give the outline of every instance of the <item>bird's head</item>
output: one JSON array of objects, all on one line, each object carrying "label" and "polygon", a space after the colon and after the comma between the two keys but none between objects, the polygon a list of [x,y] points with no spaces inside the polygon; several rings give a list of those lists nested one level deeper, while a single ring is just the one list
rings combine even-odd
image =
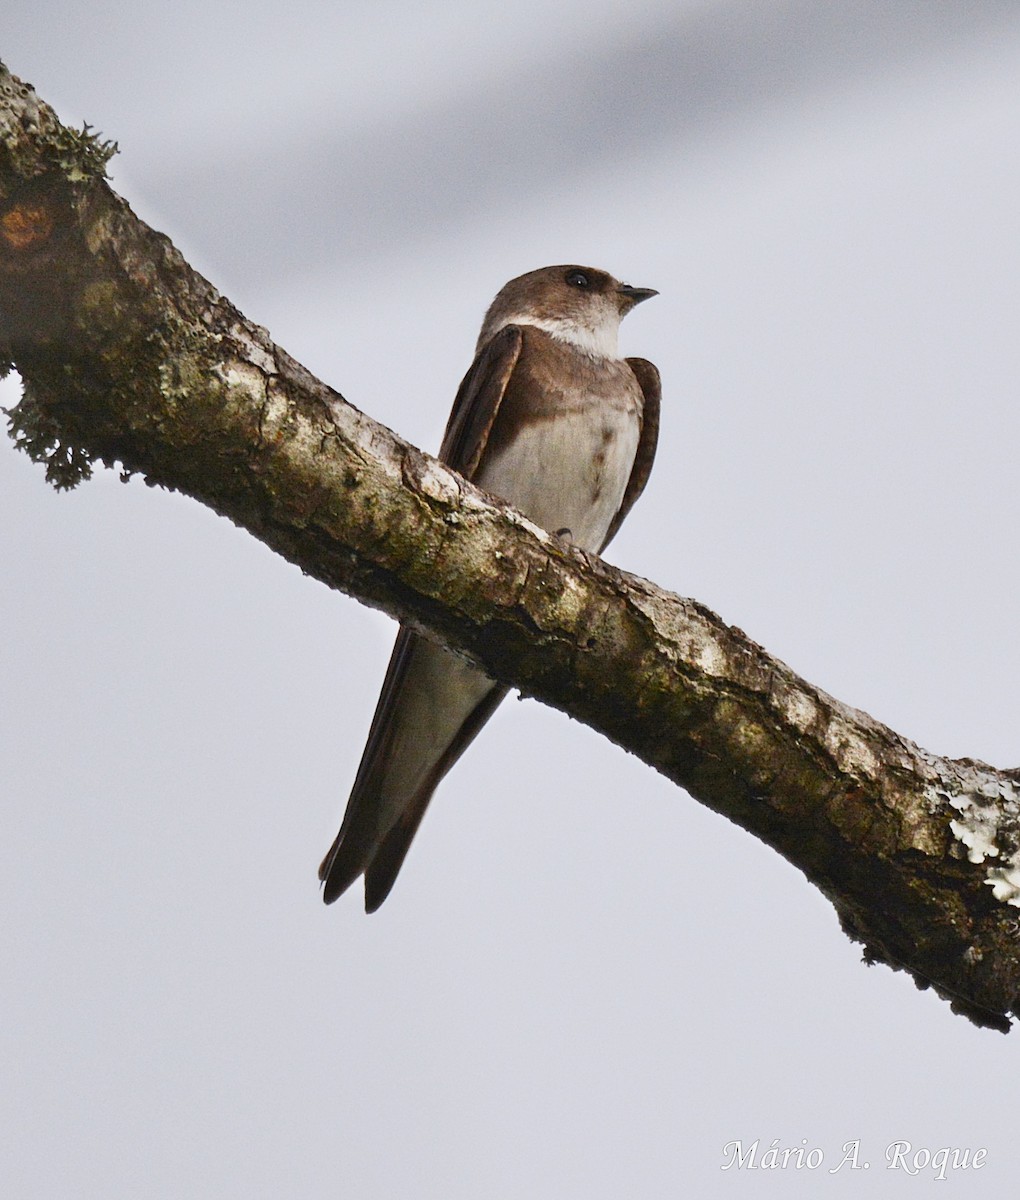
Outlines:
[{"label": "bird's head", "polygon": [[603,270],[575,265],[561,265],[542,268],[512,279],[498,293],[487,313],[479,340],[480,347],[502,328],[512,324],[537,326],[559,339],[573,344],[596,357],[616,357],[619,322],[637,303],[658,294],[654,289],[635,287],[622,283]]}]

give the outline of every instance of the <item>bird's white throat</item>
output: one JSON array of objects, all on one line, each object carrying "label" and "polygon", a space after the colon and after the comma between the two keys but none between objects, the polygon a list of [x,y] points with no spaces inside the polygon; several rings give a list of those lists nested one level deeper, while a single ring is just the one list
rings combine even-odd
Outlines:
[{"label": "bird's white throat", "polygon": [[618,344],[619,319],[608,313],[606,319],[592,325],[581,324],[568,317],[539,317],[524,313],[510,314],[501,320],[488,336],[494,336],[501,329],[511,325],[529,325],[543,330],[558,340],[569,343],[592,357],[615,359],[619,357]]}]

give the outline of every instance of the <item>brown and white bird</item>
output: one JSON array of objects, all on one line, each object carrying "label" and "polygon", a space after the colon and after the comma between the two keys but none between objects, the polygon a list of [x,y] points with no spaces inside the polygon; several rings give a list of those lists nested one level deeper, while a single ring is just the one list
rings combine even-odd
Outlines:
[{"label": "brown and white bird", "polygon": [[[617,350],[619,322],[638,303],[658,293],[652,289],[632,287],[597,269],[568,265],[542,268],[509,281],[486,313],[473,362],[458,391],[438,457],[481,488],[509,502],[542,528],[564,535],[587,551],[602,552],[646,485],[656,447],[660,397],[660,375],[653,364],[641,358],[620,359]],[[397,637],[370,732],[339,834],[318,871],[329,904],[364,873],[366,911],[375,911],[388,895],[434,790],[509,690],[445,649],[402,627]]]}]

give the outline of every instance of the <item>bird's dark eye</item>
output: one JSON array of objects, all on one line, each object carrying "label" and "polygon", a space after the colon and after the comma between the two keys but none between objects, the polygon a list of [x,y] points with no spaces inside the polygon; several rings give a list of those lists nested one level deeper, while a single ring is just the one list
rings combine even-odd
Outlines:
[{"label": "bird's dark eye", "polygon": [[572,270],[566,274],[565,279],[568,285],[579,288],[587,288],[591,285],[589,277],[585,272],[578,270]]}]

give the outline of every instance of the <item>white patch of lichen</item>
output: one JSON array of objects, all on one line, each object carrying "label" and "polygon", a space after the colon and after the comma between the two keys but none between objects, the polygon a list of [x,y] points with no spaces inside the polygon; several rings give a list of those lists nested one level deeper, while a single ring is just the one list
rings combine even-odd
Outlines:
[{"label": "white patch of lichen", "polygon": [[993,895],[999,900],[1020,908],[1020,862],[1017,861],[1020,856],[1014,854],[1010,865],[990,868],[987,874],[986,882],[992,887]]},{"label": "white patch of lichen", "polygon": [[967,814],[965,820],[950,819],[950,828],[955,837],[966,847],[968,860],[973,863],[980,864],[990,857],[998,857],[999,851],[996,841],[998,830],[997,813],[991,809],[982,809],[972,805],[969,801],[958,798],[951,804]]},{"label": "white patch of lichen", "polygon": [[1020,908],[1020,845],[1016,836],[1020,828],[1020,788],[1010,780],[993,776],[975,766],[964,766],[960,771],[959,782],[942,779],[928,790],[931,805],[947,803],[958,815],[949,820],[949,829],[966,851],[968,861],[975,864],[988,863],[985,879],[995,898]]}]

